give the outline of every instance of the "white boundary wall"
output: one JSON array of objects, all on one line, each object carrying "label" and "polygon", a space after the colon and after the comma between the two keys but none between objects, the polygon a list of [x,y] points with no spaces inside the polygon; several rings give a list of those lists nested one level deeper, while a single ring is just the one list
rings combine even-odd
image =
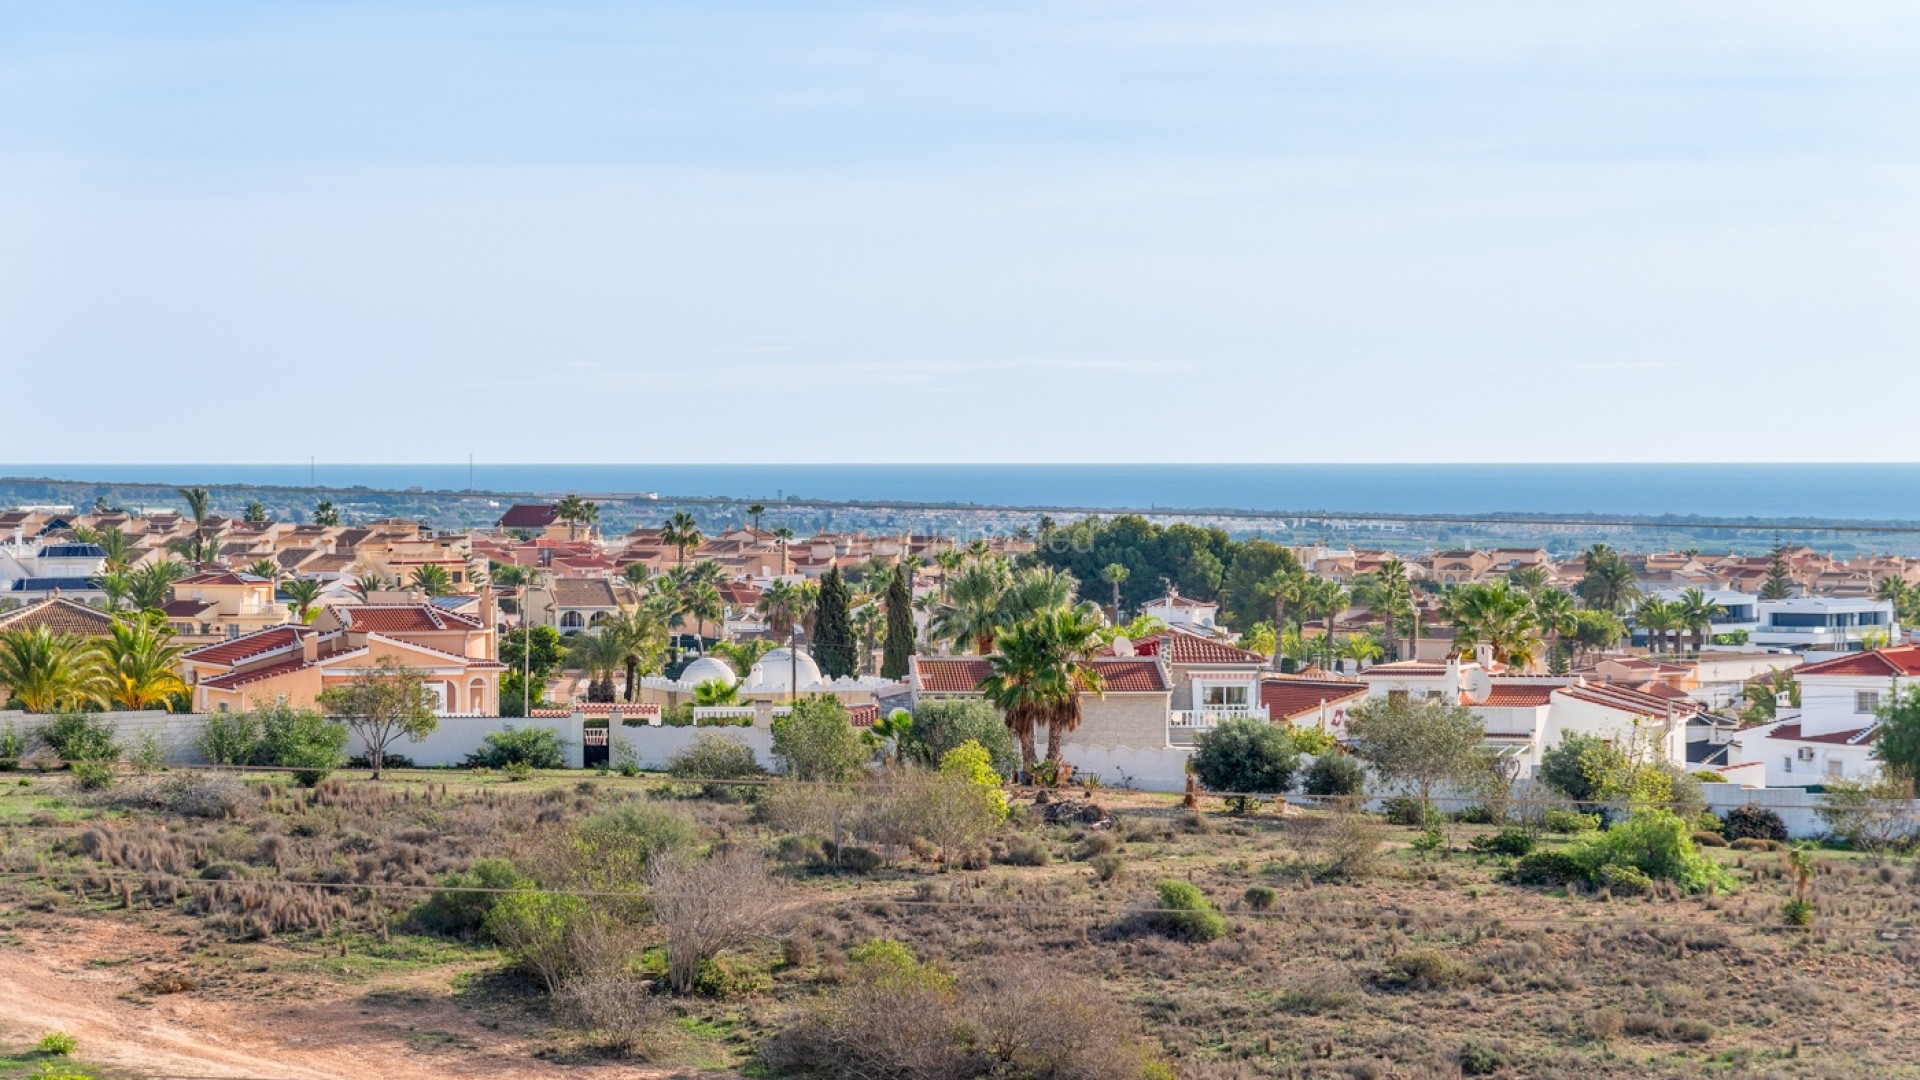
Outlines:
[{"label": "white boundary wall", "polygon": [[[641,768],[651,770],[664,769],[673,756],[692,744],[699,736],[711,734],[740,743],[748,747],[763,768],[774,769],[771,728],[757,724],[752,727],[728,726],[633,726],[614,724],[611,729],[611,737],[616,747],[623,744],[632,751]],[[616,764],[621,758],[616,748],[611,759]]]}]

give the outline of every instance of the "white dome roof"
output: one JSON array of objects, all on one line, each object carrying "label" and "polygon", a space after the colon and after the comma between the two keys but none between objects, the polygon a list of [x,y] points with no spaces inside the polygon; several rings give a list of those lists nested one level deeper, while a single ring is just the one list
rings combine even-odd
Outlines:
[{"label": "white dome roof", "polygon": [[[792,649],[782,647],[772,650],[754,665],[741,688],[749,692],[777,692],[805,690],[819,686],[823,682],[820,670],[812,657],[802,650],[795,659]],[[791,686],[789,681],[797,674],[798,687]]]},{"label": "white dome roof", "polygon": [[716,657],[701,657],[688,664],[682,671],[679,681],[688,686],[696,686],[705,682],[717,680],[730,687],[736,685],[739,680],[736,672],[732,665]]}]

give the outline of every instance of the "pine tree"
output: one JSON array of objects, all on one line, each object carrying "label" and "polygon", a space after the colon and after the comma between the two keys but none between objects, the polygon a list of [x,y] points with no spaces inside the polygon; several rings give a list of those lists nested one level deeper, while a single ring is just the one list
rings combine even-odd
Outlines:
[{"label": "pine tree", "polygon": [[897,566],[885,598],[887,625],[880,673],[883,678],[894,680],[905,679],[909,669],[909,658],[916,649],[916,639],[909,579],[911,572],[905,565]]},{"label": "pine tree", "polygon": [[1789,597],[1794,585],[1784,545],[1776,545],[1771,554],[1767,576],[1760,593],[1760,598],[1766,600],[1781,600]]},{"label": "pine tree", "polygon": [[822,675],[829,679],[851,676],[855,671],[854,638],[850,615],[850,592],[837,567],[827,570],[820,580],[814,628],[814,656]]}]

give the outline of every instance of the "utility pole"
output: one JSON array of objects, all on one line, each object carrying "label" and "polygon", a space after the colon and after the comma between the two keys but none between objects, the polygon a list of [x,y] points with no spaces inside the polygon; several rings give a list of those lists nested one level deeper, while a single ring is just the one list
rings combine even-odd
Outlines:
[{"label": "utility pole", "polygon": [[790,706],[797,702],[797,656],[800,638],[800,627],[796,625],[791,632],[790,651],[790,668],[789,701]]}]

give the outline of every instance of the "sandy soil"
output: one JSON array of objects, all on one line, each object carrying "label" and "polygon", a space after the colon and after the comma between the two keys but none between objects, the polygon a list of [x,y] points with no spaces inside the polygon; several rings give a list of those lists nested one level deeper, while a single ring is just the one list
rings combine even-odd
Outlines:
[{"label": "sandy soil", "polygon": [[140,982],[157,971],[183,968],[169,959],[180,954],[181,939],[135,926],[100,920],[18,932],[19,944],[0,947],[0,1039],[25,1044],[49,1028],[76,1035],[81,1060],[145,1074],[287,1080],[342,1077],[391,1078],[467,1076],[507,1080],[563,1075],[605,1080],[663,1080],[696,1075],[684,1070],[607,1063],[565,1064],[536,1059],[513,1033],[490,1029],[483,1020],[441,993],[405,993],[405,983],[382,982],[385,1000],[368,1000],[365,988],[316,984],[310,997],[297,1001],[244,1001],[225,994],[191,992],[152,996],[140,992]]}]

